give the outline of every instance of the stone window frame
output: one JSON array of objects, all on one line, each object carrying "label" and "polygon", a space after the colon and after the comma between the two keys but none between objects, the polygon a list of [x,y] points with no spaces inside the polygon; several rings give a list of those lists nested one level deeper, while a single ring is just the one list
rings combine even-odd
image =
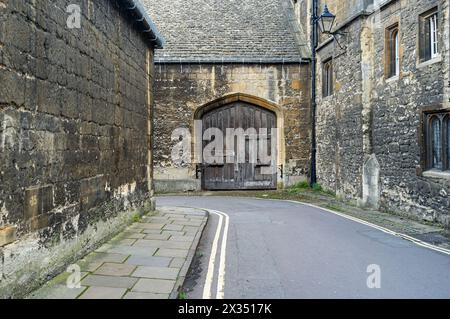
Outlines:
[{"label": "stone window frame", "polygon": [[[440,105],[425,107],[421,113],[421,125],[422,137],[420,145],[421,147],[421,159],[422,175],[426,177],[432,177],[450,179],[450,152],[449,148],[450,144],[450,127],[449,123],[450,117],[450,108],[444,108]],[[432,128],[431,130],[432,120],[437,117],[441,120],[441,127],[442,159],[443,165],[442,169],[434,168],[432,162],[432,147],[431,136]]]},{"label": "stone window frame", "polygon": [[333,59],[334,58],[330,57],[326,59],[325,59],[323,63],[322,64],[322,94],[323,98],[325,98],[333,95],[334,93],[334,70]]},{"label": "stone window frame", "polygon": [[[442,34],[441,29],[443,24],[441,10],[441,5],[435,2],[422,11],[418,14],[417,33],[417,63],[418,67],[424,66],[442,61],[442,56],[441,52],[442,48]],[[429,40],[423,38],[423,29],[426,25],[423,21],[434,14],[437,14],[438,34],[437,43],[438,41],[438,51],[437,55],[433,56],[427,57],[424,51],[424,46],[423,41]]]},{"label": "stone window frame", "polygon": [[[400,23],[398,19],[396,19],[385,27],[385,37],[384,52],[385,50],[384,58],[385,80],[394,80],[399,78],[401,73],[401,38]],[[392,50],[392,45],[395,40],[395,36],[397,36],[397,47],[394,53]],[[393,59],[397,60],[398,58],[398,63],[394,63]]]}]

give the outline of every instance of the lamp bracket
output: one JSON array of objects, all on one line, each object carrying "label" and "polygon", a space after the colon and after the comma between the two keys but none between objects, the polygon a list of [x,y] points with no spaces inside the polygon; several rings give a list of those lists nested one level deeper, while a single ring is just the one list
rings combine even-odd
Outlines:
[{"label": "lamp bracket", "polygon": [[347,36],[348,34],[348,32],[341,31],[338,31],[329,33],[333,38],[334,40],[338,45],[340,49],[346,51],[347,49],[347,47],[342,45],[341,44],[337,36]]},{"label": "lamp bracket", "polygon": [[334,35],[338,35],[345,36],[349,34],[349,32],[345,31],[338,30],[334,32],[331,33]]}]

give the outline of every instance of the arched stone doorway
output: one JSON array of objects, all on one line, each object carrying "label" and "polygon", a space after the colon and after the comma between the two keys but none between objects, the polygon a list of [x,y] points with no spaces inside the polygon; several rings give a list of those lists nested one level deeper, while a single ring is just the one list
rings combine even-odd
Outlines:
[{"label": "arched stone doorway", "polygon": [[[284,148],[282,128],[283,124],[283,117],[279,108],[276,104],[260,98],[240,93],[226,95],[219,99],[206,104],[196,110],[194,118],[200,126],[196,125],[194,132],[197,145],[194,145],[194,153],[201,170],[201,180],[202,188],[206,190],[233,190],[256,189],[276,189],[279,181],[278,173],[280,165],[284,162],[283,153]],[[210,150],[209,145],[216,140],[216,135],[211,135],[212,129],[223,133],[223,145],[217,144],[213,152],[214,160],[208,159],[207,155]],[[268,133],[267,138],[260,134],[260,128]],[[245,133],[239,137],[233,134]],[[272,130],[277,133],[271,135]],[[255,138],[252,132],[257,134]]]}]

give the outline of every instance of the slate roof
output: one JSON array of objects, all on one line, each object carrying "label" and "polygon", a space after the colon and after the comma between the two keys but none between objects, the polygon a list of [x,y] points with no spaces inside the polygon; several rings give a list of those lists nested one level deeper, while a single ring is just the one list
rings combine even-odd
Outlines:
[{"label": "slate roof", "polygon": [[307,44],[299,26],[295,21],[293,7],[290,0],[141,0],[148,13],[166,40],[163,50],[157,50],[155,62],[282,62],[298,62],[303,58],[309,57]]}]

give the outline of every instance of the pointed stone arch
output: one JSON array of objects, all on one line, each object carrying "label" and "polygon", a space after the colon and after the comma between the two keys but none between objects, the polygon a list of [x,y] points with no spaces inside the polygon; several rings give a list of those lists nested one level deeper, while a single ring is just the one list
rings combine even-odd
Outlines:
[{"label": "pointed stone arch", "polygon": [[269,110],[275,113],[278,118],[283,118],[283,112],[281,108],[275,103],[265,99],[247,94],[243,93],[231,93],[223,96],[219,98],[209,102],[197,108],[194,113],[194,120],[202,118],[203,114],[217,108],[239,101],[244,102],[258,106]]}]

